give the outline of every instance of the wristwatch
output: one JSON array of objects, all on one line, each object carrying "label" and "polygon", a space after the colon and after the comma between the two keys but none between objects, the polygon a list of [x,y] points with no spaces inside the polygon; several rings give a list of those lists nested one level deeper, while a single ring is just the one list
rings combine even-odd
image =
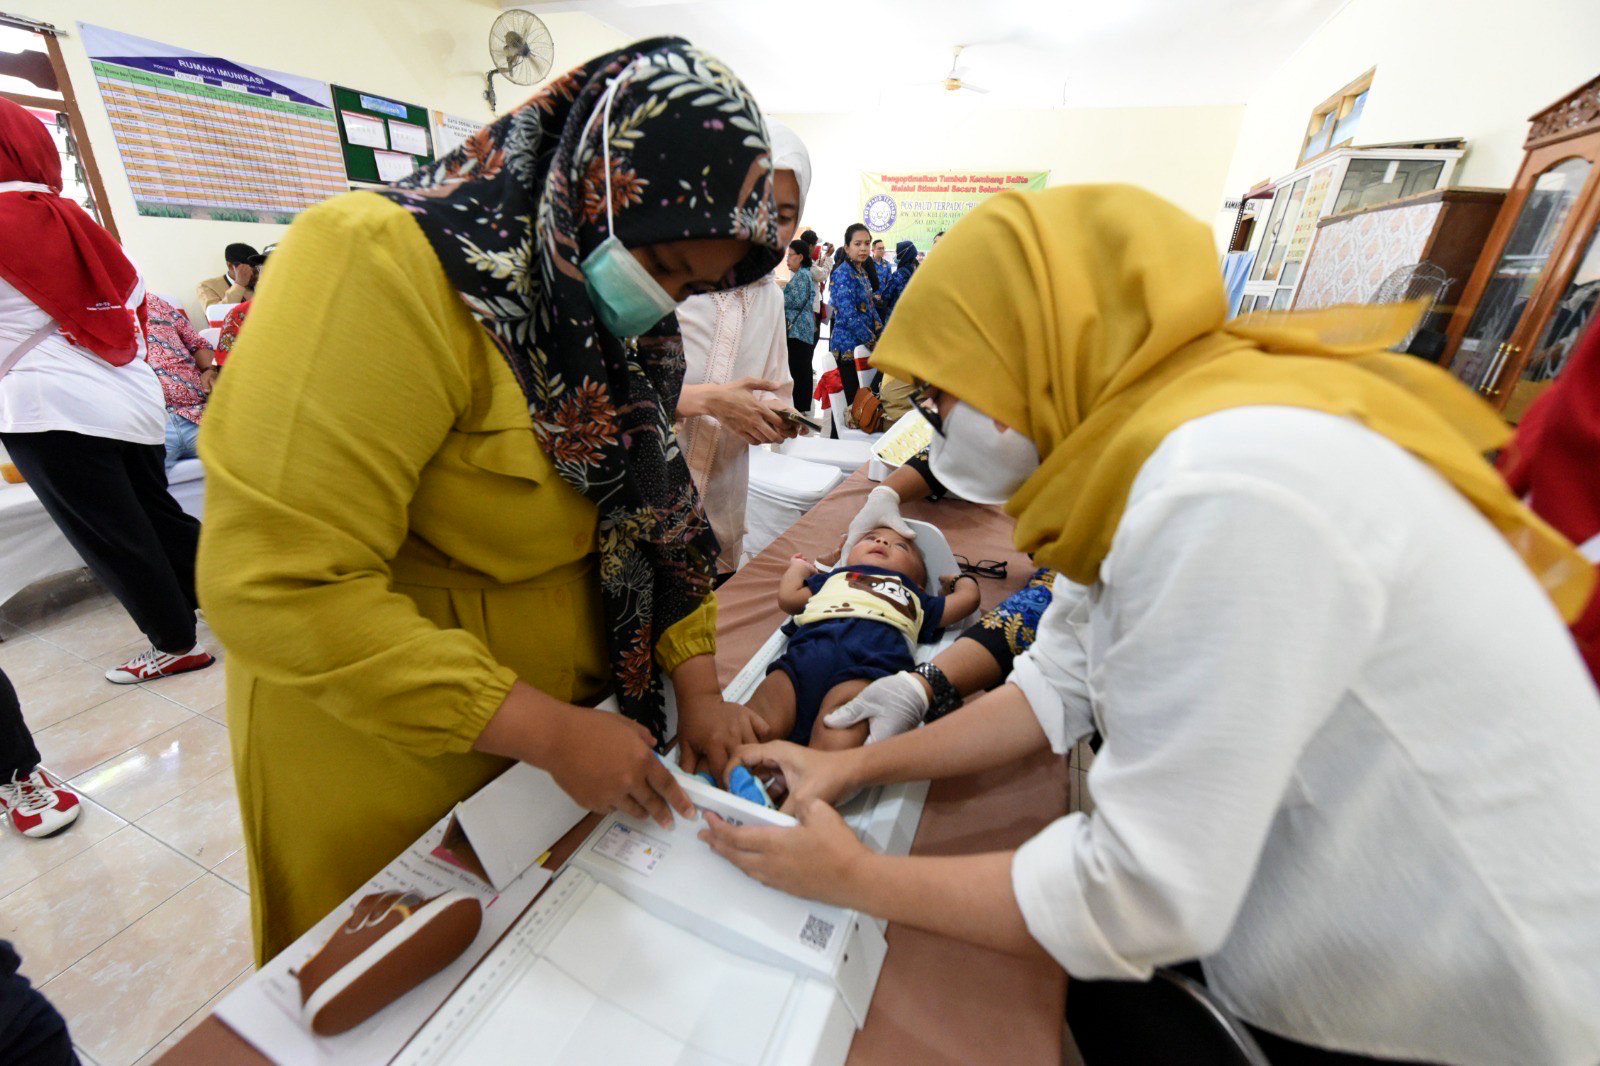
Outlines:
[{"label": "wristwatch", "polygon": [[963,701],[962,696],[942,670],[929,661],[914,666],[913,672],[922,677],[929,683],[933,694],[931,703],[925,720],[929,722],[935,721],[959,707]]}]

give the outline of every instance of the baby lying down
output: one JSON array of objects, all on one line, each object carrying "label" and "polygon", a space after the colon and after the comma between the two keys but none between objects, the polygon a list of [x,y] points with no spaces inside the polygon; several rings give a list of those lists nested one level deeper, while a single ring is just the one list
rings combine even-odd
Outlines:
[{"label": "baby lying down", "polygon": [[873,680],[913,668],[915,645],[936,639],[940,629],[967,616],[979,607],[980,593],[976,580],[961,574],[942,577],[944,595],[930,596],[923,590],[928,580],[925,561],[914,540],[885,526],[867,532],[835,571],[820,575],[803,556],[795,556],[780,584],[779,606],[797,617],[783,628],[790,638],[785,653],[769,666],[767,676],[746,704],[771,726],[771,736],[830,750],[862,746],[867,737],[867,722],[835,730],[819,719],[848,701]]}]

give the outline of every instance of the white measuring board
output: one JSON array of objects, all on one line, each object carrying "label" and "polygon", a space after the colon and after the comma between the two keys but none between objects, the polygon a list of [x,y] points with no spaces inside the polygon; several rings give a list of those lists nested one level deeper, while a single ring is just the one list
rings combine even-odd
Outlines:
[{"label": "white measuring board", "polygon": [[855,1026],[836,993],[822,981],[731,954],[655,917],[575,868],[563,872],[515,931],[509,934],[395,1061],[400,1066],[515,1063],[578,1066],[624,1063],[730,1066],[798,1066],[802,1063],[843,1063]]}]

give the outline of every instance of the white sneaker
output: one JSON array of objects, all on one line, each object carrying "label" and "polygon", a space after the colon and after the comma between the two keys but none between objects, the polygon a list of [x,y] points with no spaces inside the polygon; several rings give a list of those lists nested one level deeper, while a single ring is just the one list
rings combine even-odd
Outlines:
[{"label": "white sneaker", "polygon": [[153,646],[131,660],[106,672],[105,678],[115,684],[134,684],[205,668],[213,664],[216,660],[197,643],[193,648],[182,654],[171,654],[163,652]]},{"label": "white sneaker", "polygon": [[26,836],[38,838],[49,836],[65,828],[76,820],[80,812],[80,798],[58,778],[41,767],[25,777],[0,784],[0,811],[16,830]]}]

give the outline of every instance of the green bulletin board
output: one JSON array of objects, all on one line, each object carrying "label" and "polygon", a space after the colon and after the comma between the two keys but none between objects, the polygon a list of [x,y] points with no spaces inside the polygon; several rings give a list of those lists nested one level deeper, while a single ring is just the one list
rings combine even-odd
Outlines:
[{"label": "green bulletin board", "polygon": [[333,84],[332,90],[346,172],[350,182],[388,183],[433,161],[429,111],[425,108]]}]

